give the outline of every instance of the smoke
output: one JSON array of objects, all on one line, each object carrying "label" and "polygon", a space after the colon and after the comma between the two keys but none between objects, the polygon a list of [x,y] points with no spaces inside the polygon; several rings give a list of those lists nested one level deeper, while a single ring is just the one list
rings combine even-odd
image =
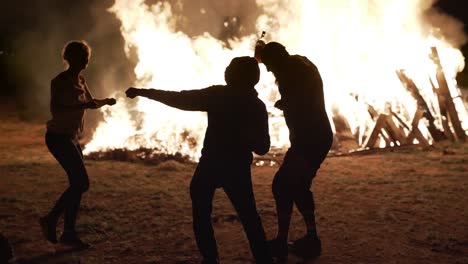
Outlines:
[{"label": "smoke", "polygon": [[[98,1],[89,0],[75,1],[53,0],[46,3],[39,0],[30,1],[20,0],[3,12],[13,12],[9,20],[4,18],[6,23],[17,23],[18,17],[26,18],[18,32],[14,34],[13,47],[15,51],[15,76],[16,90],[20,106],[20,114],[27,119],[38,119],[45,121],[50,117],[48,106],[50,98],[50,80],[66,68],[60,54],[64,44],[71,40],[86,40],[93,49],[92,57],[89,65],[84,73],[91,91],[96,98],[115,96],[122,96],[122,92],[129,86],[133,84],[135,79],[134,72],[135,58],[127,57],[124,52],[125,43],[120,32],[120,21],[108,9],[114,4],[114,0]],[[254,0],[234,1],[226,0],[222,1],[208,0],[197,1],[183,0],[169,0],[174,15],[177,29],[191,36],[197,36],[207,32],[214,37],[225,40],[250,34],[255,32],[255,21],[259,11]],[[101,120],[99,111],[88,111],[86,121],[86,131],[91,132],[96,125]],[[147,1],[148,6],[163,1],[157,0]],[[21,6],[28,7],[23,9],[17,8]]]},{"label": "smoke", "polygon": [[[17,98],[20,106],[20,113],[23,118],[41,120],[45,122],[49,117],[50,85],[50,80],[66,68],[60,55],[63,47],[69,40],[86,40],[93,49],[91,61],[84,74],[91,91],[96,98],[109,97],[120,93],[134,82],[133,64],[125,55],[123,48],[124,42],[119,29],[120,23],[107,9],[112,5],[114,1],[94,1],[90,0],[78,1],[48,1],[46,5],[41,0],[29,1],[24,0],[16,6],[29,6],[23,10],[21,16],[27,18],[26,26],[14,33],[13,48],[16,54],[14,67]],[[92,132],[93,128],[100,120],[100,111],[88,111],[85,131]]]},{"label": "smoke", "polygon": [[[437,7],[433,7],[433,5],[426,5],[427,9],[426,14],[426,18],[430,25],[436,30],[437,30],[441,37],[442,37],[456,48],[460,48],[468,42],[468,37],[464,29],[465,25],[460,21],[453,17],[445,13]],[[432,4],[433,1],[427,1]]]}]

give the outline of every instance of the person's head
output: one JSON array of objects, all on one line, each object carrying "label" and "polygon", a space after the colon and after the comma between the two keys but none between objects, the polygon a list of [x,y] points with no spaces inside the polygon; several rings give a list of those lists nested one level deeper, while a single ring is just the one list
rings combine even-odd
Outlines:
[{"label": "person's head", "polygon": [[230,63],[227,67],[225,71],[225,80],[228,85],[242,85],[247,87],[251,87],[255,86],[258,82],[260,77],[260,72],[258,64],[256,59],[252,57],[245,56],[243,57],[235,57]]},{"label": "person's head", "polygon": [[84,41],[69,41],[64,47],[62,53],[62,58],[66,61],[70,68],[76,69],[78,70],[82,70],[86,68],[89,62],[91,55],[91,47]]},{"label": "person's head", "polygon": [[282,66],[289,55],[289,54],[286,49],[283,45],[277,42],[270,42],[265,45],[261,51],[261,59],[262,63],[266,66],[267,70],[273,72],[275,75],[280,68],[281,68],[281,64]]}]

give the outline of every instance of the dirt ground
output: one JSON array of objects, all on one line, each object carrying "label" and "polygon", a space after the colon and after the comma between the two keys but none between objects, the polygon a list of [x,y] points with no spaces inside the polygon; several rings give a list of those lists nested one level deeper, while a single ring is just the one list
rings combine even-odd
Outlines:
[{"label": "dirt ground", "polygon": [[[65,174],[43,144],[44,127],[43,123],[24,123],[12,115],[5,115],[0,122],[0,230],[11,242],[18,263],[196,263],[200,260],[191,229],[191,208],[188,190],[189,182],[195,165],[170,161],[154,166],[135,163],[108,161],[86,161],[91,180],[91,189],[85,194],[77,227],[83,238],[93,244],[93,248],[86,251],[64,254],[53,254],[54,247],[41,238],[37,221],[39,216],[44,215],[67,185]],[[468,144],[443,143],[429,150],[410,148],[366,154],[327,157],[313,184],[317,205],[318,227],[323,243],[323,255],[312,263],[468,263]],[[222,263],[253,263],[244,233],[231,205],[222,191],[218,191],[215,198],[213,220]],[[253,179],[258,208],[268,237],[274,236],[276,228],[275,212],[271,188],[272,178],[278,167],[253,167]],[[304,226],[296,210],[289,237],[294,240],[303,234]],[[298,263],[298,259],[291,256],[288,263]]]}]

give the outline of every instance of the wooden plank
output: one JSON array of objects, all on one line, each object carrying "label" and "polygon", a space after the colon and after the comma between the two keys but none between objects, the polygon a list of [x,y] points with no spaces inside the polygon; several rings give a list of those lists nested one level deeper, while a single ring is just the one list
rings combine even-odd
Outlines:
[{"label": "wooden plank", "polygon": [[365,148],[374,148],[377,141],[378,137],[381,132],[381,130],[385,124],[386,122],[386,115],[380,115],[377,119],[377,120],[372,131],[370,136],[367,139],[365,144]]},{"label": "wooden plank", "polygon": [[428,121],[428,129],[435,141],[439,141],[447,139],[445,135],[441,130],[436,127],[434,123],[435,119],[430,110],[426,102],[420,93],[418,88],[411,78],[410,78],[405,74],[404,70],[397,70],[396,73],[402,83],[410,93],[417,102],[418,108],[422,108],[425,111],[424,116]]},{"label": "wooden plank", "polygon": [[393,120],[392,115],[386,115],[387,120],[386,121],[387,127],[392,131],[393,135],[397,141],[401,144],[400,145],[406,144],[406,137],[403,131],[398,127],[397,126]]},{"label": "wooden plank", "polygon": [[437,67],[437,73],[436,75],[439,86],[439,91],[438,95],[443,95],[445,99],[444,101],[451,124],[454,129],[456,138],[460,141],[464,142],[466,139],[466,133],[462,127],[453,101],[443,69],[440,62],[440,58],[436,47],[432,47],[432,60],[436,63]]},{"label": "wooden plank", "polygon": [[426,147],[430,146],[429,142],[427,140],[423,135],[419,128],[415,127],[410,133],[407,138],[407,141],[412,144],[413,140],[416,139],[418,140],[419,144],[420,144]]},{"label": "wooden plank", "polygon": [[426,146],[424,147],[430,146],[429,142],[427,140],[419,129],[418,126],[420,121],[424,114],[424,110],[417,109],[411,124],[412,129],[407,138],[408,143],[412,145],[413,140],[416,139],[418,140],[419,144]]},{"label": "wooden plank", "polygon": [[455,138],[450,127],[449,122],[448,124],[449,120],[447,113],[447,111],[445,105],[445,96],[440,94],[440,90],[436,88],[432,82],[431,80],[432,87],[433,85],[433,90],[436,95],[438,99],[438,102],[441,115],[441,121],[443,128],[443,132],[446,137],[451,141],[455,141]]}]

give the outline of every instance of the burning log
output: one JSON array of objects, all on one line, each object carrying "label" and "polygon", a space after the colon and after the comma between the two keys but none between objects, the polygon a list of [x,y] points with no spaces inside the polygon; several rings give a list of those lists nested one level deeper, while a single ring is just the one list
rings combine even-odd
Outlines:
[{"label": "burning log", "polygon": [[[369,113],[373,119],[377,119],[377,124],[380,117],[382,120],[382,125],[380,128],[375,125],[374,130],[377,129],[379,133],[386,142],[386,145],[391,145],[392,141],[396,145],[406,144],[406,137],[403,128],[397,126],[393,120],[391,115],[381,114],[379,115],[373,107],[369,105],[368,108]],[[371,137],[368,138],[367,144],[365,146],[371,148],[375,146],[376,140],[373,142],[369,140],[374,140],[371,133]],[[368,143],[373,146],[367,146]]]},{"label": "burning log", "polygon": [[408,134],[407,139],[408,143],[410,143],[415,139],[417,139],[419,143],[426,147],[429,147],[430,145],[426,138],[425,138],[420,130],[419,131],[418,125],[420,120],[424,115],[424,111],[418,109],[415,114],[411,125],[411,132]]},{"label": "burning log", "polygon": [[443,128],[444,135],[451,141],[455,141],[455,138],[450,128],[449,121],[446,108],[445,105],[445,98],[443,95],[439,95],[439,91],[436,87],[436,86],[431,79],[431,83],[434,93],[435,93],[438,100],[439,107],[441,115],[441,121]]},{"label": "burning log", "polygon": [[466,134],[464,130],[461,125],[452,97],[449,90],[447,81],[442,67],[440,62],[440,58],[436,47],[432,47],[432,51],[431,58],[437,66],[437,74],[436,74],[439,90],[438,88],[436,93],[439,99],[441,110],[442,113],[442,106],[445,106],[447,113],[445,116],[446,119],[449,119],[452,125],[456,138],[460,141],[464,142],[466,139]]},{"label": "burning log", "polygon": [[417,102],[418,108],[423,109],[423,117],[427,119],[428,123],[428,129],[432,137],[435,141],[439,141],[447,139],[447,135],[446,135],[436,127],[434,123],[435,119],[432,114],[426,102],[420,93],[415,83],[407,76],[403,70],[396,71],[396,73],[402,83],[410,93]]},{"label": "burning log", "polygon": [[[392,115],[382,114],[378,115],[375,125],[370,135],[367,139],[365,145],[364,143],[365,148],[374,148],[380,135],[386,142],[387,146],[392,144],[393,142],[394,146],[412,144],[413,140],[417,139],[419,143],[425,146],[429,146],[430,144],[419,129],[418,126],[420,119],[424,116],[424,111],[420,110],[417,110],[414,116],[411,126],[406,125],[401,118],[399,118],[397,114],[391,111]],[[406,137],[404,129],[396,124],[393,119],[394,115],[399,122],[410,132]],[[378,114],[372,106],[369,106],[369,112],[374,118]]]},{"label": "burning log", "polygon": [[377,120],[373,129],[370,136],[367,139],[365,144],[365,148],[374,148],[376,144],[380,134],[383,133],[380,131],[384,128],[387,118],[388,117],[384,114],[381,114],[377,119]]}]

